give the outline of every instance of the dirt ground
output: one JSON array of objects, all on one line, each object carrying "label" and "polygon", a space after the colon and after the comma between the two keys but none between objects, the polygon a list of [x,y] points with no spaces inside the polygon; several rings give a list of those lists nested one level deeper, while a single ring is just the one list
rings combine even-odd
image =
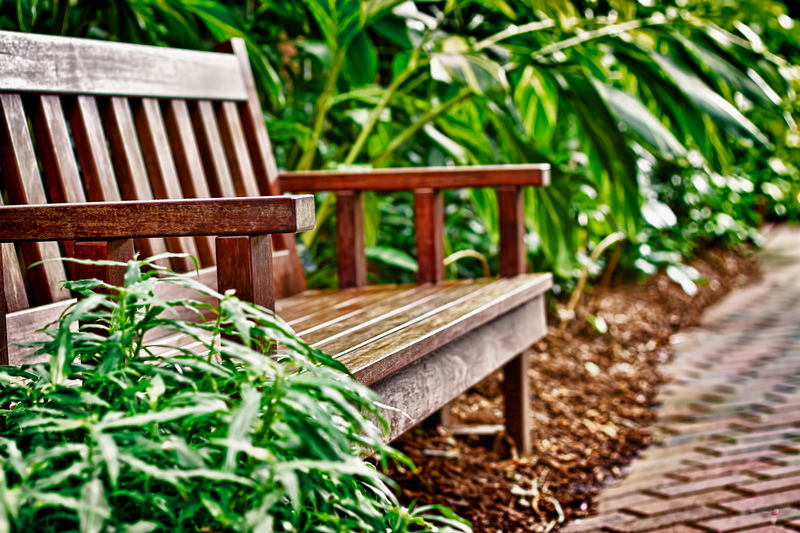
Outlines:
[{"label": "dirt ground", "polygon": [[[502,435],[455,437],[444,430],[416,429],[396,442],[396,446],[411,457],[420,471],[391,471],[391,475],[401,487],[404,501],[448,506],[473,523],[476,533],[548,532],[562,526],[566,521],[592,514],[594,497],[600,487],[622,474],[624,468],[649,441],[658,387],[665,382],[659,368],[670,359],[670,337],[681,329],[696,325],[703,310],[732,289],[758,278],[758,266],[742,253],[716,250],[703,253],[694,264],[705,280],[693,298],[661,273],[644,284],[624,284],[613,286],[602,294],[587,295],[566,330],[559,333],[556,322],[551,323],[550,334],[532,349],[530,374],[533,396],[534,452],[531,457],[516,458],[512,444]],[[499,424],[503,422],[500,376],[495,374],[469,391],[451,405],[450,413],[456,424]],[[608,327],[604,335],[586,321],[586,314],[602,317]]]}]

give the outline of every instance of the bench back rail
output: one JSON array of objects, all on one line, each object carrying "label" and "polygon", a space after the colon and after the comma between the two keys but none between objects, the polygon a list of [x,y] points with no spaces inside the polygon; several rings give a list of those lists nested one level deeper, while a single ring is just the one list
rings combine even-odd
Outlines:
[{"label": "bench back rail", "polygon": [[[0,54],[6,59],[0,73],[0,169],[8,203],[18,205],[55,203],[110,202],[122,200],[246,197],[280,194],[276,169],[243,40],[222,44],[219,52],[201,52],[6,32],[0,32]],[[30,269],[33,263],[63,255],[56,242],[33,242],[16,245],[3,244],[7,308],[11,312],[71,298],[60,286],[70,268],[55,260]],[[306,285],[292,235],[275,235],[275,288],[278,296],[300,293]],[[136,239],[136,247],[143,257],[169,251],[196,255],[204,267],[216,265],[215,243],[210,236]],[[172,268],[186,272],[194,266],[188,259],[172,259]],[[66,241],[62,253],[73,256],[74,244]]]}]

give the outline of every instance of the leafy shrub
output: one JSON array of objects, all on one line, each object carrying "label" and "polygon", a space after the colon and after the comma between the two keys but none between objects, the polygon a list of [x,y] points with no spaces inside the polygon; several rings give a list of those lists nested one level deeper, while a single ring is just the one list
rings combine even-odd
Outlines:
[{"label": "leafy shrub", "polygon": [[[372,391],[356,382],[336,360],[299,340],[285,323],[268,311],[227,294],[221,295],[196,282],[158,269],[152,261],[134,261],[116,264],[126,268],[124,287],[113,287],[96,280],[68,282],[68,288],[84,296],[45,331],[48,339],[32,346],[47,362],[0,369],[2,417],[0,421],[0,531],[162,532],[189,531],[223,532],[470,531],[447,509],[436,517],[429,516],[430,508],[407,509],[399,504],[387,479],[360,457],[371,451],[378,462],[398,461],[411,466],[406,458],[382,442],[380,429],[371,420],[381,420]],[[158,297],[156,287],[164,282],[196,290],[198,299],[165,300]],[[191,340],[168,347],[146,342],[156,329]],[[176,310],[197,316],[194,321],[176,318]],[[218,299],[218,307],[203,302],[201,297]]]}]

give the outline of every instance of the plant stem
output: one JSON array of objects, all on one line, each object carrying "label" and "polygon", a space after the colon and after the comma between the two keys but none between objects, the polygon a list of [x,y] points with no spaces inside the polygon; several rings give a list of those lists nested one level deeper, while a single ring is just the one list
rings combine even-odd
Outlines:
[{"label": "plant stem", "polygon": [[383,153],[372,161],[373,166],[378,167],[382,166],[391,155],[395,151],[412,137],[428,123],[438,118],[456,104],[474,95],[469,89],[464,88],[453,98],[428,111],[396,137],[389,144]]},{"label": "plant stem", "polygon": [[56,0],[56,8],[53,30],[54,35],[65,35],[67,24],[69,8],[69,0]]},{"label": "plant stem", "polygon": [[340,48],[335,55],[334,60],[323,90],[317,103],[315,111],[315,119],[311,138],[304,148],[302,156],[297,166],[297,170],[309,170],[313,162],[317,144],[321,134],[328,108],[328,101],[333,91],[340,71],[344,63],[346,56],[346,48]]},{"label": "plant stem", "polygon": [[489,47],[502,40],[526,33],[530,33],[555,27],[555,21],[551,19],[533,22],[519,26],[512,25],[504,30],[493,35],[475,44],[474,50],[479,51]]},{"label": "plant stem", "polygon": [[641,28],[647,26],[663,25],[672,21],[661,17],[652,17],[642,20],[634,20],[606,26],[596,30],[588,31],[580,35],[560,41],[551,44],[543,47],[531,56],[534,60],[541,60],[546,56],[565,49],[573,47],[588,41]]},{"label": "plant stem", "polygon": [[390,85],[386,88],[377,104],[372,110],[367,120],[343,162],[346,165],[353,164],[362,150],[365,143],[375,126],[381,113],[397,90],[414,72],[419,67],[415,58],[410,62],[408,67],[394,79]]}]

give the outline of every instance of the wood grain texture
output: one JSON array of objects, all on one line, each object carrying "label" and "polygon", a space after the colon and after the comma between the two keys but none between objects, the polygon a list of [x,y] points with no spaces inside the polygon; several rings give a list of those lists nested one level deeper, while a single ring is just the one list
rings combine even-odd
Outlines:
[{"label": "wood grain texture", "polygon": [[57,203],[77,203],[86,201],[79,173],[60,98],[53,95],[43,95],[33,97],[27,102],[38,153],[43,168],[45,181],[51,201]]},{"label": "wood grain texture", "polygon": [[[120,191],[123,199],[130,201],[148,201],[154,199],[128,100],[123,97],[113,97],[103,100],[102,111],[102,116]],[[160,239],[142,239],[136,242],[137,249],[143,257],[150,257],[167,252],[166,241]],[[161,261],[164,266],[168,265],[168,261]]]},{"label": "wood grain texture", "polygon": [[4,296],[7,312],[13,312],[29,308],[30,306],[16,250],[14,245],[10,243],[3,243],[0,247],[2,248]]},{"label": "wood grain texture", "polygon": [[[159,199],[182,199],[183,195],[177,173],[160,107],[157,100],[146,98],[134,102],[133,107],[136,127],[139,137],[142,153],[149,177],[153,197]],[[197,256],[198,252],[194,239],[186,237],[167,238],[167,247],[170,252]],[[193,263],[190,258],[172,258],[171,262],[173,269],[179,272],[186,272],[193,269]]]},{"label": "wood grain texture", "polygon": [[309,343],[314,343],[324,339],[328,340],[340,333],[345,334],[355,327],[366,328],[374,321],[381,321],[390,317],[394,314],[401,314],[412,306],[419,305],[432,296],[445,290],[435,285],[415,285],[404,284],[388,287],[383,290],[369,291],[362,292],[360,297],[350,299],[340,304],[327,305],[316,313],[304,314],[301,318],[289,321],[290,325]]},{"label": "wood grain texture", "polygon": [[[108,241],[84,241],[75,243],[75,257],[82,260],[126,262],[134,257],[135,251],[133,241],[128,239]],[[115,286],[123,286],[126,267],[92,264],[76,264],[75,271],[79,279],[97,279]]]},{"label": "wood grain texture", "polygon": [[67,113],[74,144],[83,179],[87,200],[92,202],[107,201],[119,201],[121,197],[110,158],[96,100],[91,96],[78,96],[69,100],[67,107]]},{"label": "wood grain texture", "polygon": [[538,186],[550,184],[550,168],[548,164],[531,164],[527,165],[509,165],[386,169],[377,169],[360,172],[322,171],[282,172],[279,177],[282,189],[286,191],[319,192],[328,191],[387,191],[421,189],[427,188],[438,189],[509,186]]},{"label": "wood grain texture", "polygon": [[499,215],[500,244],[499,255],[501,276],[513,276],[525,273],[527,269],[527,252],[525,241],[523,191],[521,187],[498,187],[497,192]]},{"label": "wood grain texture", "polygon": [[[188,109],[186,102],[182,100],[170,100],[162,103],[166,128],[183,194],[187,198],[207,198],[211,196]],[[202,266],[211,266],[216,263],[215,254],[215,245],[212,238],[205,236],[195,237],[195,242]]]},{"label": "wood grain texture", "polygon": [[429,353],[414,363],[394,373],[386,379],[373,384],[372,388],[381,396],[381,402],[400,411],[386,410],[382,412],[391,425],[390,441],[420,422],[464,391],[489,375],[541,338],[546,333],[544,301],[540,296],[471,331],[442,348]]},{"label": "wood grain texture", "polygon": [[435,283],[444,280],[444,215],[442,191],[434,189],[422,189],[414,191],[414,211],[418,269],[417,280],[421,283]]},{"label": "wood grain texture", "polygon": [[[373,343],[380,343],[396,335],[398,340],[402,338],[413,339],[415,334],[407,335],[402,331],[440,313],[444,313],[450,308],[475,298],[479,298],[482,292],[489,290],[492,280],[481,280],[469,283],[454,283],[450,282],[438,284],[440,290],[420,297],[414,301],[387,309],[380,316],[371,316],[374,310],[366,310],[357,323],[347,320],[304,336],[309,342],[313,342],[314,346],[334,355],[342,355],[355,352]],[[356,358],[363,364],[368,364],[369,355],[366,359],[360,357]],[[377,350],[373,354],[379,358],[383,353]]]},{"label": "wood grain texture", "polygon": [[360,192],[347,192],[336,193],[336,211],[337,217],[336,228],[339,286],[341,288],[361,287],[367,284],[367,274],[364,238],[363,201]]},{"label": "wood grain texture", "polygon": [[231,197],[236,196],[236,192],[222,141],[218,124],[212,103],[208,101],[191,102],[189,109],[205,172],[208,179],[208,186],[212,197]]},{"label": "wood grain texture", "polygon": [[347,350],[337,357],[347,366],[361,382],[370,385],[404,368],[420,358],[492,320],[537,297],[552,286],[552,277],[547,274],[537,275],[533,274],[501,279],[492,283],[488,289],[458,300],[407,322]]},{"label": "wood grain texture", "polygon": [[529,369],[529,354],[521,353],[506,363],[503,367],[504,380],[503,386],[506,426],[507,433],[514,440],[519,453],[528,454],[532,451],[531,418],[531,397]]},{"label": "wood grain texture", "polygon": [[[251,69],[245,42],[242,38],[234,38],[215,47],[216,51],[233,54],[238,60],[247,91],[247,100],[238,104],[243,130],[258,187],[262,195],[281,195],[278,179],[278,171],[265,124],[259,97]],[[302,264],[297,252],[294,235],[273,235],[273,247],[274,273],[277,293],[280,297],[300,293],[306,289],[306,282]]]},{"label": "wood grain texture", "polygon": [[[46,196],[39,172],[39,164],[34,150],[26,116],[20,96],[16,94],[0,94],[0,137],[3,177],[10,202],[15,204],[38,203],[46,203]],[[29,266],[42,261],[46,262],[28,269],[27,274],[30,281],[29,299],[33,305],[40,305],[68,298],[69,294],[61,287],[61,282],[66,279],[66,273],[62,262],[52,260],[60,257],[60,251],[55,243],[32,243],[21,246],[25,265]]]},{"label": "wood grain texture", "polygon": [[314,227],[314,198],[310,196],[281,196],[275,197],[207,199],[159,200],[147,202],[105,202],[82,204],[8,206],[0,210],[0,242],[22,242],[33,241],[121,239],[161,236],[226,235],[255,235],[271,233],[304,231]]},{"label": "wood grain texture", "polygon": [[0,74],[0,90],[46,93],[67,93],[91,95],[118,95],[169,98],[244,100],[247,95],[237,58],[225,54],[81,39],[77,39],[2,31],[0,35],[0,54],[4,59]]},{"label": "wood grain texture", "polygon": [[223,293],[233,288],[240,299],[274,310],[275,306],[275,295],[272,272],[272,255],[271,240],[269,235],[255,236],[216,237],[218,263],[217,268],[217,280],[218,290]]},{"label": "wood grain texture", "polygon": [[260,191],[256,182],[252,163],[246,143],[237,105],[233,102],[219,102],[215,105],[222,143],[227,158],[236,195],[246,197],[259,195]]},{"label": "wood grain texture", "polygon": [[36,358],[31,358],[32,350],[26,347],[19,346],[19,344],[47,340],[48,336],[41,331],[44,327],[58,319],[68,306],[75,303],[75,298],[29,309],[10,311],[6,319],[8,331],[8,354],[9,364],[17,366],[28,363],[41,362],[47,360],[47,356],[40,356]]},{"label": "wood grain texture", "polygon": [[[5,365],[9,365],[8,342],[8,332],[7,321],[8,307],[6,301],[4,276],[0,275],[0,364]],[[0,273],[3,272],[4,268],[5,259],[0,252]]]},{"label": "wood grain texture", "polygon": [[249,153],[252,160],[257,181],[262,195],[277,195],[281,193],[278,181],[278,171],[271,145],[264,122],[264,117],[261,107],[244,40],[240,38],[235,38],[227,42],[221,43],[214,48],[217,51],[234,55],[239,64],[241,74],[247,91],[247,101],[239,104],[244,133],[249,149]]}]

